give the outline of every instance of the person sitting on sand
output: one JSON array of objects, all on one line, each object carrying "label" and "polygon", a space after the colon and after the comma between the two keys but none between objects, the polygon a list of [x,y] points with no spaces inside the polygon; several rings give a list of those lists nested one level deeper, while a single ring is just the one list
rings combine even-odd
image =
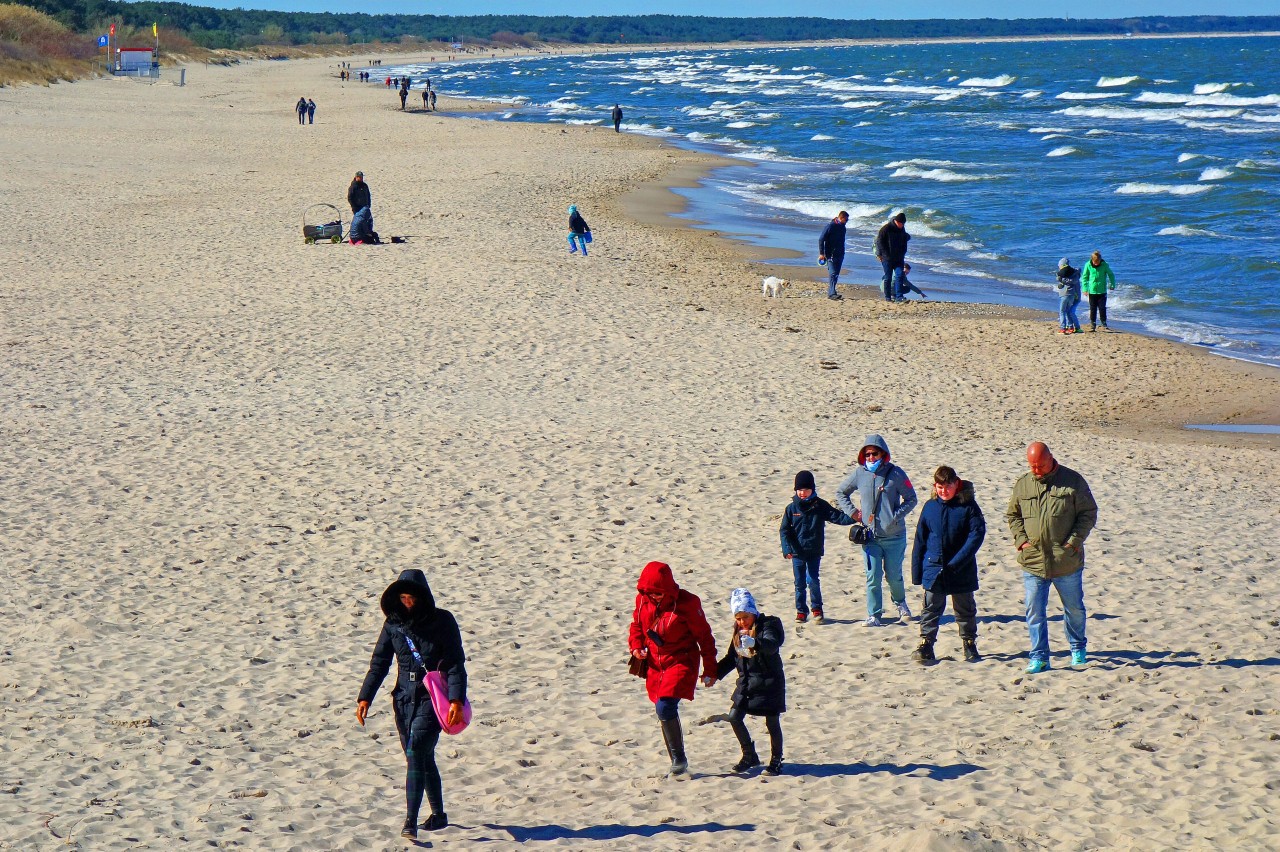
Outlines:
[{"label": "person sitting on sand", "polygon": [[1081,299],[1080,271],[1071,266],[1068,258],[1064,257],[1059,260],[1056,286],[1060,295],[1060,334],[1070,334],[1080,332],[1081,328],[1076,313],[1076,309]]},{"label": "person sitting on sand", "polygon": [[678,705],[679,700],[693,700],[700,660],[702,667],[702,685],[710,688],[716,681],[717,662],[714,636],[703,612],[699,598],[676,585],[670,566],[654,560],[645,566],[638,581],[633,617],[629,630],[628,643],[633,663],[633,672],[644,677],[648,696],[654,703],[671,764],[670,776],[684,775],[688,769]]},{"label": "person sitting on sand", "polygon": [[979,587],[976,555],[984,540],[986,531],[985,518],[975,499],[972,483],[960,479],[952,467],[944,465],[934,470],[934,493],[926,502],[917,523],[912,558],[912,584],[925,588],[920,621],[920,645],[912,656],[918,663],[925,664],[935,661],[934,648],[940,620],[945,610],[947,597],[951,597],[966,662],[979,662],[981,658],[977,648],[977,612],[974,593]]},{"label": "person sitting on sand", "polygon": [[450,612],[438,608],[423,571],[409,568],[381,594],[380,606],[385,616],[357,702],[356,718],[363,727],[371,704],[390,667],[393,656],[397,663],[397,680],[391,694],[395,723],[407,762],[406,785],[407,816],[400,836],[416,840],[421,801],[425,792],[432,813],[421,826],[422,830],[437,830],[449,825],[443,802],[442,782],[434,754],[442,728],[422,676],[429,671],[442,671],[447,684],[449,707],[444,724],[451,726],[462,722],[467,685],[464,650],[457,622]]},{"label": "person sitting on sand", "polygon": [[784,641],[784,628],[780,618],[761,614],[751,593],[745,588],[736,588],[731,593],[730,607],[734,616],[733,633],[724,656],[718,663],[717,676],[722,679],[735,669],[739,677],[732,698],[732,707],[728,719],[742,750],[742,759],[732,767],[732,772],[741,773],[761,764],[744,720],[747,715],[764,716],[770,739],[770,759],[764,771],[765,775],[778,775],[782,772],[783,738],[779,717],[785,710],[786,687],[780,648]]}]

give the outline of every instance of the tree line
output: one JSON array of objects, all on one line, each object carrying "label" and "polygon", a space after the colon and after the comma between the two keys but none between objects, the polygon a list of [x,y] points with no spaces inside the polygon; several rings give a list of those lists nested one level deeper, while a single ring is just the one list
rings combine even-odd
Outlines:
[{"label": "tree line", "polygon": [[833,39],[893,39],[1013,37],[1037,36],[1263,32],[1280,30],[1280,16],[1155,16],[1109,19],[834,20],[818,18],[727,18],[662,15],[581,17],[512,15],[456,16],[388,14],[288,12],[204,7],[172,2],[101,0],[18,0],[83,33],[97,32],[108,20],[148,30],[153,22],[185,33],[195,44],[212,49],[249,47],[260,44],[361,43],[410,40],[449,41],[456,39],[513,43],[545,42],[650,44],[663,42],[802,41]]}]

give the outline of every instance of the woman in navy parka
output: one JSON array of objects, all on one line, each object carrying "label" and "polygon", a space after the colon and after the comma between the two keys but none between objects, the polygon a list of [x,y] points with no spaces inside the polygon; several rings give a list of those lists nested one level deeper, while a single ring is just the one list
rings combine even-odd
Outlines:
[{"label": "woman in navy parka", "polygon": [[459,628],[451,612],[437,608],[425,576],[419,569],[405,570],[383,593],[380,604],[386,618],[376,644],[368,671],[359,694],[356,715],[362,726],[371,704],[395,657],[398,672],[392,698],[395,721],[407,763],[406,793],[407,815],[401,836],[416,839],[417,821],[424,790],[432,812],[421,828],[434,831],[449,824],[443,805],[441,778],[433,755],[442,730],[423,680],[424,672],[442,670],[447,683],[450,706],[447,721],[451,725],[461,721],[467,683],[464,654]]}]

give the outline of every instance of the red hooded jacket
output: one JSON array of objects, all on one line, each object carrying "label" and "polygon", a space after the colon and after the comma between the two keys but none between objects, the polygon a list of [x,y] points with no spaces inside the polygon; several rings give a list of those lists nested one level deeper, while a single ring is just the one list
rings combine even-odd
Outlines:
[{"label": "red hooded jacket", "polygon": [[629,650],[648,649],[649,667],[646,682],[648,697],[655,702],[661,698],[672,697],[693,700],[698,676],[698,663],[701,658],[703,675],[715,676],[717,669],[717,657],[714,637],[697,596],[678,587],[667,564],[655,561],[646,564],[637,584],[637,591],[659,593],[662,599],[656,605],[643,594],[637,594],[634,613],[629,633]]}]

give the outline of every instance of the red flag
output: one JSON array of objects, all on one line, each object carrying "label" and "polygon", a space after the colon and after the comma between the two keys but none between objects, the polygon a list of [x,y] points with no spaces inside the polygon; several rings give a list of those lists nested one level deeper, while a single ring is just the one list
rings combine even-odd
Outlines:
[{"label": "red flag", "polygon": [[109,34],[114,37],[116,27],[114,23],[113,22],[110,26]]}]

